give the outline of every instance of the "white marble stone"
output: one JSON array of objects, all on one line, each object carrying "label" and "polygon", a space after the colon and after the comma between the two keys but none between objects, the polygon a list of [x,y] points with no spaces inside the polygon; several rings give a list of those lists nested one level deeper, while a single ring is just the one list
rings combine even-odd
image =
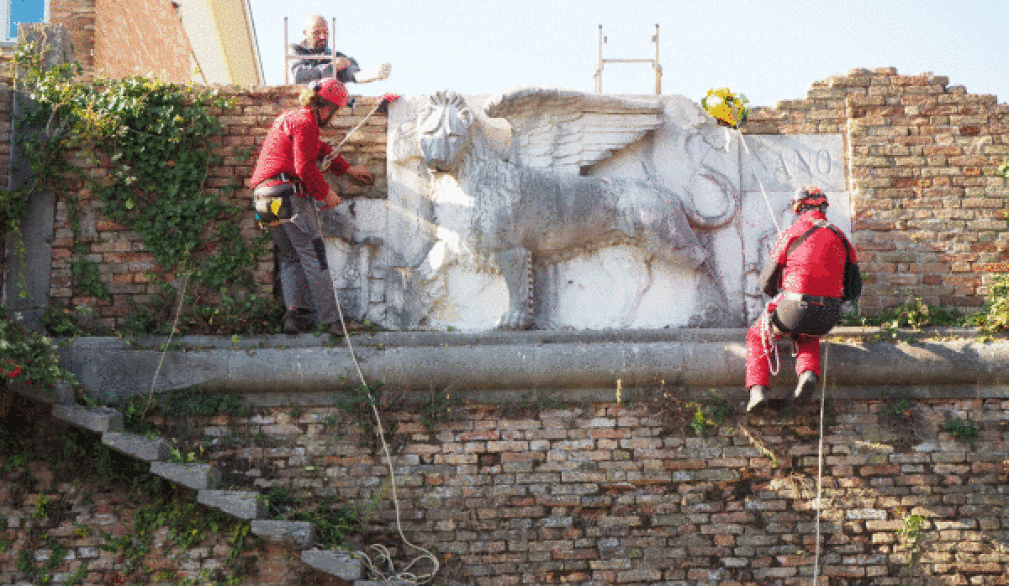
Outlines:
[{"label": "white marble stone", "polygon": [[[752,321],[763,304],[755,279],[777,234],[791,223],[790,198],[795,188],[816,184],[829,194],[829,219],[850,234],[851,222],[841,135],[795,136],[746,136],[717,125],[697,104],[683,96],[598,96],[554,89],[521,88],[493,96],[450,96],[450,101],[423,96],[394,101],[389,114],[388,200],[362,200],[339,212],[353,219],[352,236],[327,239],[328,256],[335,285],[351,318],[371,320],[392,329],[453,329],[463,331],[532,327],[547,329],[626,329],[701,326],[739,327]],[[612,205],[614,216],[596,214]],[[628,217],[639,223],[628,231]]]}]

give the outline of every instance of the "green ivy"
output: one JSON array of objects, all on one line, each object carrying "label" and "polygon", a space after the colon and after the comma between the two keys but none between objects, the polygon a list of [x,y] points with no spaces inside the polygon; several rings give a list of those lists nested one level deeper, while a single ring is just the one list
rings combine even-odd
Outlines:
[{"label": "green ivy", "polygon": [[[21,192],[0,192],[0,202],[6,207],[5,225],[16,225],[27,209],[27,195],[41,188],[65,189],[64,178],[77,176],[99,198],[103,215],[137,233],[158,266],[147,275],[165,287],[147,305],[134,307],[134,314],[152,314],[163,324],[170,320],[162,309],[176,306],[174,284],[185,278],[189,287],[185,301],[186,324],[195,332],[278,331],[283,309],[270,297],[259,296],[253,274],[258,259],[266,253],[268,234],[249,239],[242,236],[241,223],[248,210],[204,189],[210,168],[218,158],[209,152],[223,131],[215,115],[233,106],[215,93],[138,76],[117,80],[79,81],[80,68],[73,64],[44,68],[37,46],[20,44],[12,61],[18,76],[18,88],[31,98],[17,124],[17,135],[32,169],[32,183]],[[74,240],[71,268],[74,291],[108,301],[112,296],[98,263],[88,257],[89,248],[81,239],[76,194],[66,198]],[[68,163],[65,156],[69,153],[95,152],[100,165],[109,170],[92,179]],[[229,196],[241,183],[236,181],[221,193]],[[219,308],[210,315],[204,308],[210,306]],[[148,322],[143,329],[158,327]]]},{"label": "green ivy", "polygon": [[85,256],[88,252],[87,247],[81,240],[81,231],[78,213],[79,197],[70,195],[67,200],[68,215],[70,219],[72,233],[74,237],[73,259],[71,263],[71,271],[75,287],[85,294],[104,300],[111,300],[111,296],[107,286],[101,279],[99,264]]}]

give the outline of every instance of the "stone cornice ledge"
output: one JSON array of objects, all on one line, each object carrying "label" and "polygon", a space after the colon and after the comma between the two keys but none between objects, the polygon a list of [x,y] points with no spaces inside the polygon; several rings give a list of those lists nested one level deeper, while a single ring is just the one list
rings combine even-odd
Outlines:
[{"label": "stone cornice ledge", "polygon": [[[715,391],[736,397],[742,392],[745,352],[743,329],[674,329],[646,331],[560,332],[525,331],[472,334],[425,332],[387,332],[352,336],[351,341],[366,381],[402,391],[450,391],[456,396],[490,401],[519,393],[563,393],[563,398],[612,398],[619,379],[625,398],[660,388],[691,395]],[[825,351],[827,383],[849,398],[872,398],[887,390],[903,390],[921,397],[1009,397],[1009,340],[982,341],[970,329],[900,333],[901,342],[875,341],[881,331],[874,328],[836,328]],[[179,349],[167,352],[154,390],[161,392],[201,385],[204,390],[242,393],[263,404],[278,403],[298,395],[298,402],[324,404],[361,383],[344,340],[333,346],[325,336],[271,336],[241,338],[192,336],[176,339]],[[165,339],[77,338],[62,348],[64,362],[93,396],[105,399],[150,392]],[[790,354],[783,345],[781,375],[771,384],[776,387],[794,384]]]}]

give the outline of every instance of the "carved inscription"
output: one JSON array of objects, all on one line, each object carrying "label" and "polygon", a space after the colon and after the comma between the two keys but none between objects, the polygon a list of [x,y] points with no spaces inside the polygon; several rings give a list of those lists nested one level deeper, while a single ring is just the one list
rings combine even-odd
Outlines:
[{"label": "carved inscription", "polygon": [[839,135],[803,135],[799,136],[769,136],[747,137],[750,155],[744,163],[744,190],[759,190],[761,181],[767,191],[788,191],[796,185],[814,184],[828,191],[841,191],[845,189],[843,155],[843,138]]},{"label": "carved inscription", "polygon": [[796,150],[789,153],[779,153],[774,171],[775,177],[782,181],[786,181],[798,178],[808,177],[813,179],[826,177],[830,174],[832,167],[831,153],[824,149],[811,150],[805,151]]}]

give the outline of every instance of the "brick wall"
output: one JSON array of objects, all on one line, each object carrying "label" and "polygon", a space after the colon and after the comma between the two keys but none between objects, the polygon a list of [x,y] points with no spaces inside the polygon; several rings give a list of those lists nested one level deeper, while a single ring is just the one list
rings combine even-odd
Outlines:
[{"label": "brick wall", "polygon": [[69,33],[75,50],[75,59],[83,68],[86,74],[90,77],[94,75],[95,58],[95,36],[96,0],[50,0],[50,22],[63,24]]},{"label": "brick wall", "polygon": [[[71,262],[74,243],[70,220],[64,194],[57,203],[52,267],[51,300],[61,306],[87,304],[99,309],[99,325],[112,328],[119,324],[131,310],[131,302],[146,303],[155,289],[144,273],[157,268],[152,255],[144,249],[139,236],[123,226],[101,217],[101,203],[78,177],[71,174],[66,177],[70,190],[78,195],[82,239],[87,245],[88,257],[100,264],[102,279],[108,286],[113,298],[109,301],[74,296],[71,286]],[[206,183],[206,192],[241,204],[251,210],[251,191],[249,183],[260,148],[275,117],[283,111],[297,106],[298,86],[241,89],[234,87],[216,88],[221,96],[233,100],[234,108],[217,113],[223,128],[222,136],[213,138],[211,154],[222,157],[220,164],[212,168]],[[341,197],[382,197],[387,192],[385,163],[386,115],[376,113],[342,148],[345,158],[352,164],[365,164],[376,179],[373,186],[359,186],[344,178],[331,180]],[[342,140],[348,131],[358,125],[377,103],[377,98],[361,98],[353,111],[341,110],[323,133],[323,140],[335,146]],[[80,152],[69,155],[86,176],[99,180],[108,173],[109,162],[94,158],[93,153]],[[273,262],[267,258],[261,260],[256,279],[265,294],[273,290]],[[250,211],[243,225],[243,235],[249,240],[259,233]]]},{"label": "brick wall", "polygon": [[85,77],[90,79],[96,76],[119,78],[134,74],[155,76],[166,81],[186,84],[193,79],[194,65],[189,42],[177,13],[170,0],[50,0],[50,22],[63,24],[69,32],[75,49],[75,59],[83,68]]},{"label": "brick wall", "polygon": [[867,285],[859,307],[869,315],[918,297],[931,304],[973,309],[983,304],[991,271],[998,269],[1005,271],[1009,241],[1006,200],[1009,193],[1005,179],[997,175],[997,168],[1009,151],[1008,105],[998,103],[995,95],[970,95],[963,86],[950,85],[947,77],[932,75],[900,75],[893,67],[872,70],[858,69],[814,83],[805,99],[779,103],[775,109],[758,108],[743,129],[750,134],[800,134],[843,133],[846,139],[849,185],[852,193],[854,241]]},{"label": "brick wall", "polygon": [[189,42],[177,12],[170,0],[97,0],[94,27],[94,58],[96,74],[114,78],[119,78],[135,74],[153,76],[166,81],[186,83],[193,79],[194,67]]},{"label": "brick wall", "polygon": [[[695,408],[672,400],[563,405],[559,396],[518,401],[500,405],[438,405],[436,401],[413,407],[391,400],[383,402],[386,434],[394,454],[404,532],[413,543],[436,550],[444,568],[434,583],[453,586],[576,583],[580,584],[766,586],[810,584],[813,572],[819,405],[807,405],[761,416],[728,415],[698,437],[689,426]],[[821,585],[989,584],[1008,584],[1009,483],[1009,402],[1002,400],[910,400],[905,404],[849,400],[828,402],[824,433]],[[352,549],[379,542],[393,548],[401,562],[412,558],[397,535],[384,457],[365,411],[356,416],[336,407],[261,409],[253,415],[177,419],[152,417],[185,452],[191,450],[221,469],[228,488],[283,487],[309,507],[353,503],[365,511],[377,506]],[[130,507],[80,507],[80,489],[67,483],[50,492],[58,502],[73,504],[61,526],[123,527]],[[0,559],[14,559],[19,548],[32,547],[23,537],[34,492],[15,494],[0,489],[0,510],[13,525],[5,534],[15,542]],[[981,430],[971,444],[939,429],[948,416],[970,417]],[[111,556],[95,551],[100,537],[77,547],[78,562],[107,573]],[[917,555],[910,557],[911,516],[921,518]],[[95,487],[97,503],[107,503],[108,488]],[[276,584],[300,584],[295,575]],[[52,436],[53,450],[61,449],[59,436]]]}]

